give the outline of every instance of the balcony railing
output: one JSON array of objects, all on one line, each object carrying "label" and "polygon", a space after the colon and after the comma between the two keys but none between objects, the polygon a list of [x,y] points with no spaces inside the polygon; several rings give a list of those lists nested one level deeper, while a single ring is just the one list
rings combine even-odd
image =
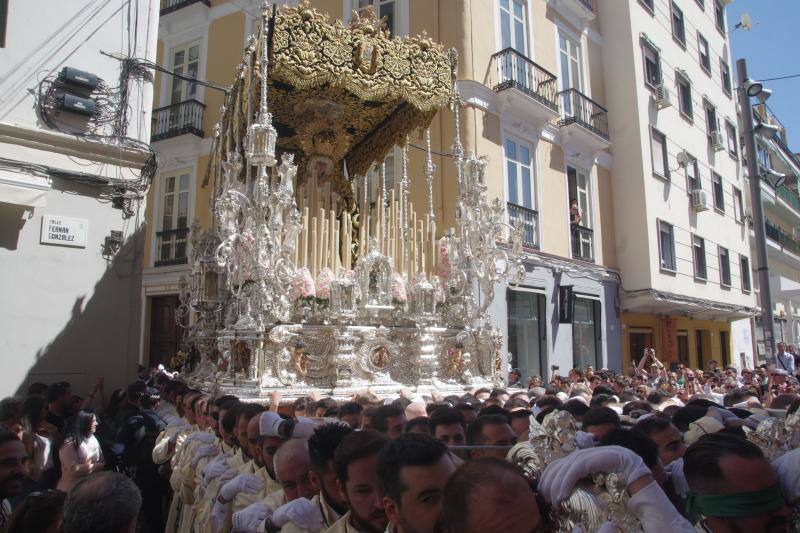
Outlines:
[{"label": "balcony railing", "polygon": [[785,249],[799,256],[800,256],[800,243],[790,234],[786,232],[779,226],[769,220],[765,220],[765,230],[767,238],[771,239],[781,245]]},{"label": "balcony railing", "polygon": [[778,196],[788,203],[792,207],[797,211],[800,212],[800,197],[794,192],[783,184],[777,190]]},{"label": "balcony railing", "polygon": [[575,123],[603,138],[609,141],[608,113],[606,109],[599,104],[575,89],[569,89],[558,93],[558,95],[561,99],[561,119],[558,126],[566,126]]},{"label": "balcony railing", "polygon": [[532,249],[538,249],[537,229],[538,223],[538,213],[534,210],[509,202],[507,204],[509,222],[512,226],[516,226],[517,221],[521,222],[523,233],[523,248]]},{"label": "balcony railing", "polygon": [[588,261],[594,261],[593,248],[593,230],[589,228],[576,224],[571,224],[571,230],[572,252],[573,258]]},{"label": "balcony railing", "polygon": [[203,138],[203,117],[205,105],[192,99],[175,104],[153,110],[152,119],[151,142],[157,141],[186,134],[193,134]]},{"label": "balcony railing", "polygon": [[211,3],[211,0],[160,0],[160,15],[163,16],[169,13],[176,11],[189,5],[197,3],[201,3],[205,5],[210,7]]},{"label": "balcony railing", "polygon": [[492,55],[498,77],[497,84],[492,88],[496,93],[511,88],[516,88],[554,111],[558,111],[557,90],[557,77],[543,68],[513,48],[507,48]]},{"label": "balcony railing", "polygon": [[157,243],[157,257],[154,263],[156,267],[160,266],[186,264],[187,262],[187,243],[189,228],[178,228],[180,229],[160,231],[156,233]]}]

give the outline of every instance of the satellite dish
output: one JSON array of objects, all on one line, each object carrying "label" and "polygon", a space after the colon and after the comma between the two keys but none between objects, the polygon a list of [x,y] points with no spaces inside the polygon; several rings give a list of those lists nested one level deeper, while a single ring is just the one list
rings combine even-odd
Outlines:
[{"label": "satellite dish", "polygon": [[744,30],[749,31],[752,27],[752,21],[750,16],[746,13],[742,13],[740,18],[739,27],[743,28]]}]

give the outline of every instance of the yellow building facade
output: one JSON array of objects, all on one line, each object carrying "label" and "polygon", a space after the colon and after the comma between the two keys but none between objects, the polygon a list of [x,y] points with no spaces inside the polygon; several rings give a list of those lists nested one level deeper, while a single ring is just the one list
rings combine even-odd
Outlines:
[{"label": "yellow building facade", "polygon": [[[495,323],[507,336],[508,364],[522,368],[524,375],[547,375],[551,366],[620,367],[619,325],[612,212],[608,117],[603,105],[604,91],[600,31],[592,3],[536,0],[488,0],[480,3],[461,0],[315,0],[312,7],[346,23],[353,12],[371,6],[386,22],[394,35],[425,34],[459,52],[459,91],[464,102],[461,129],[465,150],[487,157],[486,183],[490,194],[508,202],[510,221],[524,221],[529,279],[516,291],[500,289],[491,311]],[[207,228],[212,224],[211,187],[205,175],[213,130],[224,95],[219,90],[160,73],[155,82],[153,143],[160,156],[160,174],[150,194],[144,255],[145,273],[142,291],[142,361],[151,364],[167,360],[179,344],[181,331],[174,322],[179,279],[189,271],[190,225]],[[259,22],[259,3],[247,0],[169,1],[162,8],[158,47],[158,63],[170,71],[224,87],[230,84],[247,38]],[[434,182],[434,208],[439,236],[454,223],[455,175],[444,154],[449,151],[454,133],[453,114],[443,111],[430,126],[437,170]],[[412,179],[422,179],[425,151],[409,150]],[[399,149],[386,157],[389,180],[399,173]],[[426,205],[426,188],[412,186],[412,203]],[[573,198],[578,216],[569,213]],[[411,138],[412,148],[424,142]],[[558,320],[560,309],[567,315]]]}]

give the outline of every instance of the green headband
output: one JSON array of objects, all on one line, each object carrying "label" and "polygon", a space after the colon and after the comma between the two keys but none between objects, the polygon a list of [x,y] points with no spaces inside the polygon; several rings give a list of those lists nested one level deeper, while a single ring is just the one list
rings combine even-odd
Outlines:
[{"label": "green headband", "polygon": [[776,510],[785,505],[785,501],[778,483],[760,491],[726,494],[700,494],[690,491],[687,500],[687,509],[691,517],[700,515],[708,517],[731,518],[738,518],[762,515]]}]

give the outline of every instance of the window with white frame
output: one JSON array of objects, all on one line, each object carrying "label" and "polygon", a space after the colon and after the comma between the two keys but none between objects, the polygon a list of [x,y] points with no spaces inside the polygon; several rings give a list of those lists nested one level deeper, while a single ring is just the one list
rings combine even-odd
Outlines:
[{"label": "window with white frame", "polygon": [[658,224],[659,239],[660,269],[675,272],[676,270],[675,244],[674,241],[674,230],[672,225],[659,219]]},{"label": "window with white frame", "polygon": [[729,96],[733,95],[732,94],[731,75],[730,68],[728,64],[724,59],[720,58],[720,62],[721,82],[724,92]]},{"label": "window with white frame", "polygon": [[751,292],[751,284],[750,273],[749,258],[743,255],[740,255],[740,265],[741,287],[742,291],[747,292]]},{"label": "window with white frame", "polygon": [[643,50],[645,73],[645,81],[650,87],[655,87],[661,84],[662,78],[660,60],[660,53],[658,49],[647,41],[643,41]]},{"label": "window with white frame", "polygon": [[688,191],[699,190],[702,188],[699,170],[699,165],[697,159],[689,155],[688,158],[689,160],[686,166],[687,185]]},{"label": "window with white frame", "polygon": [[508,202],[530,209],[534,209],[535,203],[535,192],[533,170],[532,150],[529,146],[514,139],[507,138],[505,141],[504,154],[506,165],[508,198]]},{"label": "window with white frame", "polygon": [[729,154],[735,158],[738,158],[738,146],[737,148],[738,141],[736,129],[735,125],[729,120],[726,120],[726,128],[728,148]]},{"label": "window with white frame", "polygon": [[757,144],[757,161],[759,166],[762,171],[766,171],[772,169],[771,158],[769,151],[760,144]]},{"label": "window with white frame", "polygon": [[706,256],[705,251],[705,243],[704,239],[694,234],[692,237],[693,258],[694,264],[694,277],[701,280],[706,280],[707,278]]},{"label": "window with white frame", "polygon": [[725,209],[724,200],[724,190],[723,186],[722,177],[718,174],[716,172],[712,172],[712,184],[713,192],[714,208],[720,212],[724,213]]},{"label": "window with white frame", "polygon": [[743,195],[741,190],[734,186],[733,188],[734,206],[734,217],[737,222],[743,222],[745,214],[744,215],[744,210]]},{"label": "window with white frame", "polygon": [[713,134],[719,130],[719,125],[717,117],[716,107],[707,100],[705,100],[704,105],[706,118],[707,134],[711,140]]},{"label": "window with white frame", "polygon": [[704,71],[709,74],[711,73],[711,62],[710,51],[708,42],[704,36],[698,32],[698,40],[699,60],[702,67]]},{"label": "window with white frame", "polygon": [[512,48],[526,56],[528,55],[527,42],[526,5],[526,0],[499,0],[500,25],[501,41],[501,49]]},{"label": "window with white frame", "polygon": [[190,174],[186,172],[163,175],[160,180],[161,191],[160,198],[161,203],[159,217],[160,228],[156,233],[157,248],[154,265],[159,266],[173,264],[185,263],[187,255],[189,204],[190,186]]},{"label": "window with white frame", "polygon": [[[176,74],[191,78],[197,78],[199,74],[200,54],[200,43],[194,43],[178,47],[172,50],[171,59],[172,71]],[[170,104],[176,104],[188,100],[196,98],[197,88],[197,84],[193,82],[187,81],[171,75]]]},{"label": "window with white frame", "polygon": [[397,6],[398,0],[353,0],[352,9],[363,15],[369,7],[372,7],[374,13],[378,19],[386,18],[386,27],[391,35],[394,36],[397,30]]},{"label": "window with white frame", "polygon": [[714,0],[715,8],[715,20],[717,28],[720,32],[725,32],[725,8],[724,4],[722,0]]},{"label": "window with white frame", "polygon": [[[561,88],[564,92],[572,88],[583,93],[583,79],[581,53],[581,48],[579,42],[567,36],[561,30],[559,33],[559,52]],[[563,95],[562,108],[566,115],[571,116],[576,113],[580,113],[580,110],[573,110],[573,101],[568,92]]]},{"label": "window with white frame", "polygon": [[721,246],[718,247],[719,252],[720,274],[720,282],[722,286],[731,287],[730,253],[728,249]]},{"label": "window with white frame", "polygon": [[182,173],[177,175],[169,175],[162,178],[163,188],[161,210],[161,231],[180,229],[188,227],[189,194],[190,186],[190,173]]},{"label": "window with white frame", "polygon": [[679,109],[681,114],[690,119],[694,118],[693,117],[692,92],[691,82],[688,77],[680,73],[676,73],[676,81],[678,88]]},{"label": "window with white frame", "polygon": [[666,136],[655,128],[651,128],[651,146],[652,166],[653,172],[656,176],[668,179],[670,174],[669,172],[668,153]]},{"label": "window with white frame", "polygon": [[685,23],[683,11],[678,6],[676,2],[672,0],[671,5],[672,33],[674,38],[685,46],[686,42],[685,27]]},{"label": "window with white frame", "polygon": [[570,166],[567,167],[568,188],[568,192],[570,207],[576,200],[579,208],[579,220],[578,225],[588,228],[592,228],[592,213],[591,190],[589,177],[586,172]]}]

